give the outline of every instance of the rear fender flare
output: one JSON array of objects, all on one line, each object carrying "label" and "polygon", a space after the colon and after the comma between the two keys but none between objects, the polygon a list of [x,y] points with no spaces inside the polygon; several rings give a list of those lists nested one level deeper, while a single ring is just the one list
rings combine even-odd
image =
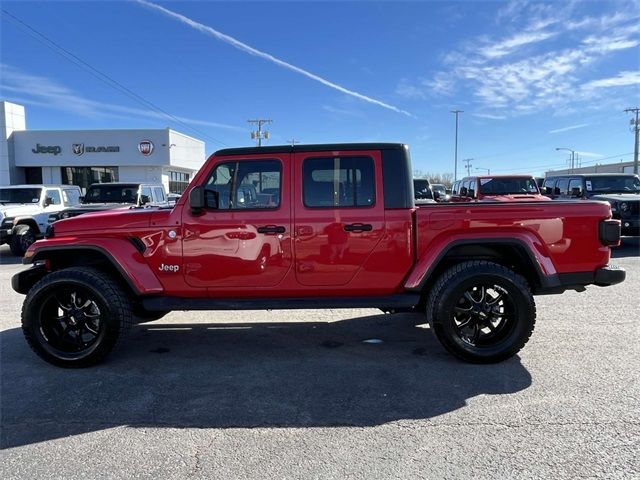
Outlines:
[{"label": "rear fender flare", "polygon": [[537,237],[524,233],[516,233],[509,237],[478,236],[470,237],[457,236],[453,239],[444,240],[431,245],[425,255],[418,260],[405,282],[405,289],[409,291],[423,291],[440,264],[451,250],[457,247],[466,245],[481,246],[485,245],[493,247],[502,246],[516,247],[519,251],[524,252],[535,269],[535,275],[541,287],[549,288],[558,287],[560,283],[554,264],[543,243]]}]

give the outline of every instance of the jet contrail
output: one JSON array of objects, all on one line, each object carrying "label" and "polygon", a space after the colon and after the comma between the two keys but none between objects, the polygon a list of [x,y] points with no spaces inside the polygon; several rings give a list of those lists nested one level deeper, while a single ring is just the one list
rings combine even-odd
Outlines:
[{"label": "jet contrail", "polygon": [[190,19],[187,17],[145,0],[134,0],[138,3],[154,9],[191,27],[203,33],[229,44],[238,49],[255,56],[260,57],[278,65],[303,75],[322,84],[346,94],[376,105],[378,105],[393,111],[415,118],[413,114],[394,106],[343,87],[310,72],[279,59],[269,54],[256,49],[232,37],[222,33],[208,26]]}]

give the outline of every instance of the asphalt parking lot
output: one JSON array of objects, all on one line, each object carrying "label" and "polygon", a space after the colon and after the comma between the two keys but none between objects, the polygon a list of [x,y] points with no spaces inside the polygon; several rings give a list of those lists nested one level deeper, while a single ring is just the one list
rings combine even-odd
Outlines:
[{"label": "asphalt parking lot", "polygon": [[[426,328],[415,328],[416,315],[385,315],[375,310],[237,312],[174,312],[158,322],[137,326],[125,345],[98,368],[65,371],[42,362],[28,348],[19,329],[22,297],[10,289],[10,275],[24,267],[1,246],[0,385],[2,478],[310,478],[637,478],[640,474],[640,326],[640,243],[627,239],[612,261],[628,269],[627,282],[610,288],[588,287],[587,292],[537,298],[538,320],[534,336],[519,356],[498,365],[480,366],[460,363],[445,352]],[[381,339],[383,343],[362,343],[367,339]]]}]

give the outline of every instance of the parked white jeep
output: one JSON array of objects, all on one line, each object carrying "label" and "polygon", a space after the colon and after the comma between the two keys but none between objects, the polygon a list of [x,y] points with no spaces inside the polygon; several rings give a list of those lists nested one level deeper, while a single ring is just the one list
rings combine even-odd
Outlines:
[{"label": "parked white jeep", "polygon": [[0,187],[0,245],[8,243],[13,254],[22,256],[31,244],[45,235],[48,225],[57,218],[57,213],[66,208],[78,205],[82,194],[80,188],[74,185],[18,185]]}]

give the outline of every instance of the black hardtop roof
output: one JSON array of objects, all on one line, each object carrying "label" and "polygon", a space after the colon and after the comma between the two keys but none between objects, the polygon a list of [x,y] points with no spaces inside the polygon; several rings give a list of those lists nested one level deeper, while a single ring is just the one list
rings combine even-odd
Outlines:
[{"label": "black hardtop roof", "polygon": [[546,178],[567,177],[592,177],[596,176],[596,177],[619,176],[627,176],[631,177],[633,176],[637,176],[637,174],[630,173],[624,172],[626,173],[571,173],[557,174],[553,174],[546,176]]},{"label": "black hardtop roof", "polygon": [[335,151],[381,150],[403,150],[408,148],[407,144],[397,143],[338,143],[336,144],[310,144],[288,145],[273,146],[228,148],[217,151],[213,154],[217,156],[240,155],[278,153],[310,152]]}]

